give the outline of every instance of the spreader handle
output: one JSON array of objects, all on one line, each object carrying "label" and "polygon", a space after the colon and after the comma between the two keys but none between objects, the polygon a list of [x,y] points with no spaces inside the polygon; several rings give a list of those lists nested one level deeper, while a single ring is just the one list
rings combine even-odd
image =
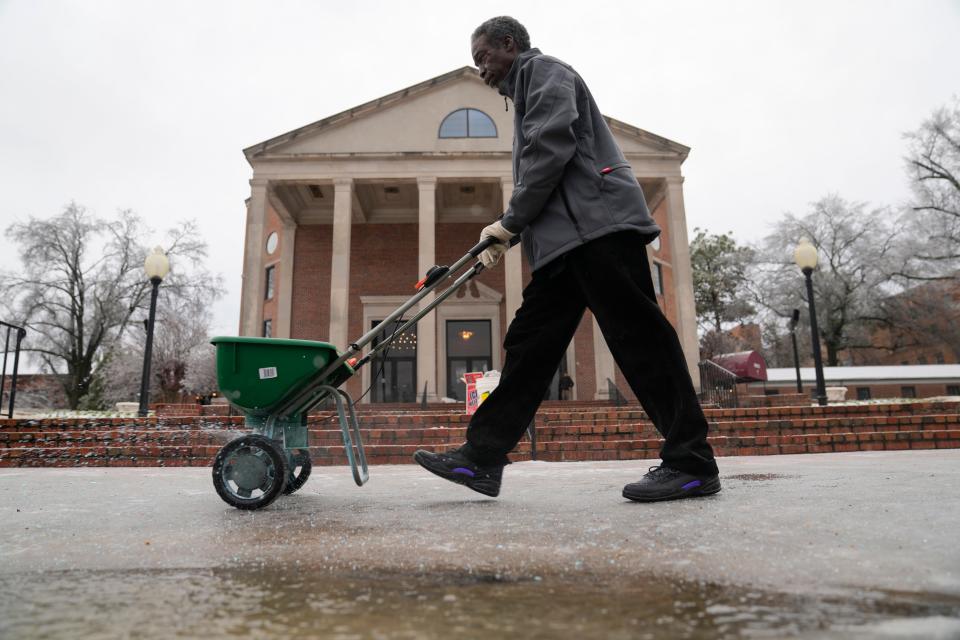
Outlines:
[{"label": "spreader handle", "polygon": [[487,236],[470,249],[467,251],[471,256],[475,258],[481,253],[488,248],[499,241],[498,239],[492,236]]},{"label": "spreader handle", "polygon": [[[492,236],[488,236],[484,238],[477,244],[468,251],[468,254],[475,258],[481,253],[492,245],[500,242],[498,239]],[[511,248],[520,242],[520,235],[518,234],[510,239],[508,243]]]},{"label": "spreader handle", "polygon": [[[390,327],[395,320],[402,318],[407,311],[415,306],[443,281],[458,274],[451,286],[427,304],[412,318],[404,323],[402,327],[394,331],[392,335],[401,334],[454,292],[469,279],[479,274],[484,268],[480,261],[471,264],[479,254],[498,241],[495,237],[489,236],[484,238],[444,272],[443,276],[419,287],[417,293],[383,319],[379,325],[373,328],[356,341],[350,344],[344,353],[331,362],[316,375],[314,382],[294,393],[288,393],[276,404],[275,413],[279,416],[284,416],[294,412],[307,412],[323,394],[317,394],[317,387],[322,386],[345,362],[360,355],[363,348],[375,339],[383,331],[382,326]],[[373,353],[388,346],[391,340],[384,340],[357,362],[357,366],[365,364]],[[509,243],[511,247],[519,241],[520,235],[512,237]],[[460,273],[465,267],[469,267],[466,272]]]}]

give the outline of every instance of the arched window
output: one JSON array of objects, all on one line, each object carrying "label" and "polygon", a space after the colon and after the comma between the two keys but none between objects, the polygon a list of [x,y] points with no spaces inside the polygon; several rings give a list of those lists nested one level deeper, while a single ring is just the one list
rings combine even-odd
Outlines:
[{"label": "arched window", "polygon": [[446,116],[440,125],[439,138],[490,137],[497,137],[496,125],[490,116],[479,110],[470,108],[463,108],[455,111]]}]

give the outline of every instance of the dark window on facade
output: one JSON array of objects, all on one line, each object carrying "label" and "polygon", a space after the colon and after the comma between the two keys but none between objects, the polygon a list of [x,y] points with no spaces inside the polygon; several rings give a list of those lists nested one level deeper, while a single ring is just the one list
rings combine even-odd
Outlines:
[{"label": "dark window on facade", "polygon": [[263,323],[263,337],[268,338],[272,337],[272,319],[266,319]]},{"label": "dark window on facade", "polygon": [[871,400],[871,389],[868,387],[857,387],[856,391],[858,400]]},{"label": "dark window on facade", "polygon": [[481,111],[474,109],[467,108],[455,111],[446,116],[440,125],[439,138],[476,138],[497,137],[496,125],[488,115]]},{"label": "dark window on facade", "polygon": [[946,394],[953,396],[960,396],[960,385],[946,385]]},{"label": "dark window on facade", "polygon": [[275,281],[275,266],[268,266],[265,271],[265,299],[268,300],[273,299],[274,295]]},{"label": "dark window on facade", "polygon": [[466,372],[486,372],[492,368],[492,355],[491,324],[490,320],[448,320],[446,326],[447,375],[446,396],[458,400],[465,401],[465,386],[461,379]]},{"label": "dark window on facade", "polygon": [[662,265],[657,262],[653,262],[654,271],[652,275],[655,292],[658,295],[663,295],[663,272]]},{"label": "dark window on facade", "polygon": [[[416,367],[417,341],[416,327],[412,327],[392,340],[390,344],[373,359],[370,369],[374,377],[371,394],[371,403],[411,403],[417,401],[417,371]],[[373,347],[392,336],[393,332],[403,324],[400,320],[384,328],[374,339]],[[379,327],[383,321],[373,321],[371,329]]]},{"label": "dark window on facade", "polygon": [[764,395],[767,396],[772,396],[779,395],[779,392],[780,393],[778,389],[765,389],[764,391]]},{"label": "dark window on facade", "polygon": [[915,386],[901,386],[901,396],[904,398],[916,398],[916,390]]}]

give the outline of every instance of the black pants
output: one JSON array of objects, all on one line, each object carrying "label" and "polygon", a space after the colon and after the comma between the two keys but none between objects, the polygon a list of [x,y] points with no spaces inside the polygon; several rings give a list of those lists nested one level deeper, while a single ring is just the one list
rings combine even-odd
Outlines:
[{"label": "black pants", "polygon": [[690,377],[677,334],[659,308],[653,286],[645,247],[638,233],[627,231],[603,236],[565,254],[561,262],[537,270],[523,293],[523,302],[509,328],[504,343],[506,357],[498,388],[482,403],[470,421],[463,453],[479,464],[505,464],[508,460],[506,454],[516,446],[537,410],[587,307],[591,310],[616,361],[643,408],[665,439],[660,454],[665,465],[696,475],[709,475],[718,473],[712,450],[706,440],[707,424]]}]

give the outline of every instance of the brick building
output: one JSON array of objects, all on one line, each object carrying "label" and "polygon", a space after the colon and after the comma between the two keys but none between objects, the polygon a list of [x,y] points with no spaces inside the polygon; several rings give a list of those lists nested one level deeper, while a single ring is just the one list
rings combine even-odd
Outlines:
[{"label": "brick building", "polygon": [[952,280],[926,282],[915,286],[885,300],[887,307],[897,314],[898,320],[875,329],[870,336],[870,342],[876,348],[852,350],[849,354],[850,363],[857,365],[899,365],[954,364],[960,362],[957,346],[960,342],[960,327],[956,321],[957,312],[960,308],[960,280],[955,273]]},{"label": "brick building", "polygon": [[[513,111],[506,111],[503,98],[485,86],[472,68],[464,67],[244,149],[253,171],[247,213],[240,335],[325,340],[341,347],[369,330],[415,292],[412,285],[434,264],[451,264],[476,243],[480,230],[500,215],[513,190],[511,156]],[[518,247],[507,254],[500,266],[484,273],[417,324],[416,335],[404,336],[382,363],[384,375],[363,402],[413,402],[427,389],[428,399],[463,396],[459,375],[465,371],[502,368],[502,337],[519,304],[530,270]],[[689,148],[625,123],[606,118],[644,191],[651,212],[664,233],[648,250],[661,307],[677,329],[695,380],[698,346],[681,172]],[[606,399],[609,378],[630,395],[592,316],[587,313],[559,368],[573,378],[572,400]],[[367,389],[381,365],[365,367],[347,386],[355,396]]]},{"label": "brick building", "polygon": [[[64,387],[67,381],[67,376],[57,374],[35,373],[20,373],[17,379],[15,405],[15,409],[58,409],[67,408],[67,403]],[[0,397],[0,415],[6,416],[9,409],[9,399],[12,386],[12,374],[9,370],[5,375],[2,397]]]}]

